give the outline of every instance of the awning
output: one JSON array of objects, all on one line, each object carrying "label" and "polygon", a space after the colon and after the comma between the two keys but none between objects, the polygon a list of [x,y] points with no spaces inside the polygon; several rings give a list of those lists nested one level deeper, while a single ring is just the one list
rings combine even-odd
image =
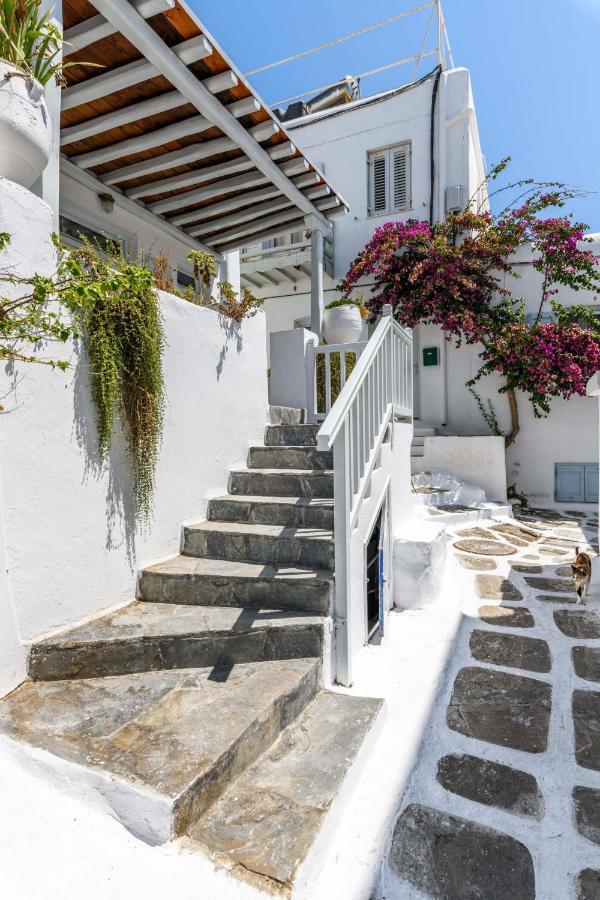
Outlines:
[{"label": "awning", "polygon": [[63,170],[97,180],[98,191],[122,193],[146,218],[150,214],[220,254],[288,232],[302,230],[308,222],[326,228],[332,218],[348,211],[345,203],[314,164],[296,148],[285,129],[247,83],[185,3],[173,0],[76,0],[65,0],[62,8],[67,62],[100,62],[102,69],[74,65],[64,71],[69,84],[62,90],[61,145]]}]

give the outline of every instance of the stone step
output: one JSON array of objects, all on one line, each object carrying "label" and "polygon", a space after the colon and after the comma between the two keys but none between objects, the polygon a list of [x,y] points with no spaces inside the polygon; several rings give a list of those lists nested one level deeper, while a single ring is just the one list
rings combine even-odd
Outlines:
[{"label": "stone step", "polygon": [[426,436],[436,436],[436,428],[432,426],[424,426],[414,425],[413,430],[413,437],[418,437],[423,438]]},{"label": "stone step", "polygon": [[322,648],[323,619],[307,612],[226,607],[206,607],[134,601],[126,606],[33,644],[29,655],[29,676],[34,680],[58,680],[102,677],[160,670],[195,668],[270,660],[319,656]]},{"label": "stone step", "polygon": [[141,571],[139,581],[139,595],[144,601],[211,606],[253,607],[257,609],[304,610],[328,615],[331,607],[332,577],[330,572],[244,562],[178,556],[164,562],[148,567]]},{"label": "stone step", "polygon": [[304,497],[332,499],[334,489],[333,472],[308,470],[290,470],[272,469],[258,470],[241,469],[231,471],[229,482],[229,492],[236,495]]},{"label": "stone step", "polygon": [[420,447],[424,447],[425,437],[423,436],[414,436],[412,442],[412,446],[413,448]]},{"label": "stone step", "polygon": [[316,446],[316,438],[320,425],[269,425],[266,430],[265,439],[265,445],[270,446]]},{"label": "stone step", "polygon": [[272,425],[298,425],[304,423],[305,419],[305,412],[303,409],[280,406],[275,406],[271,405],[269,408],[269,420]]},{"label": "stone step", "polygon": [[210,521],[235,522],[245,522],[255,524],[287,525],[288,526],[333,529],[334,523],[334,515],[333,500],[317,500],[304,497],[276,498],[228,495],[212,499],[209,503],[207,516]]},{"label": "stone step", "polygon": [[287,896],[300,869],[303,883],[314,874],[339,817],[341,807],[358,775],[359,765],[367,756],[371,738],[375,739],[384,700],[345,695],[323,691],[315,699],[281,735],[277,742],[230,786],[204,816],[199,818],[189,832],[190,838],[217,861],[269,893]]},{"label": "stone step", "polygon": [[0,741],[34,757],[36,766],[81,793],[82,782],[87,795],[96,794],[124,825],[148,843],[157,844],[183,832],[218,798],[228,784],[263,753],[314,697],[320,682],[320,662],[310,658],[245,664],[222,669],[206,668],[144,673],[110,678],[53,682],[25,682],[0,702]]},{"label": "stone step", "polygon": [[312,568],[332,570],[334,566],[334,548],[333,533],[329,530],[313,528],[298,528],[286,526],[208,521],[183,527],[182,553],[189,556],[255,562],[273,565],[289,565],[302,568]]},{"label": "stone step", "polygon": [[411,446],[411,457],[424,457],[424,446],[420,446],[413,443]]},{"label": "stone step", "polygon": [[333,454],[330,450],[326,452],[318,451],[316,447],[304,446],[258,446],[250,448],[248,459],[248,469],[279,469],[304,470],[308,469],[317,470],[331,470],[333,466]]}]

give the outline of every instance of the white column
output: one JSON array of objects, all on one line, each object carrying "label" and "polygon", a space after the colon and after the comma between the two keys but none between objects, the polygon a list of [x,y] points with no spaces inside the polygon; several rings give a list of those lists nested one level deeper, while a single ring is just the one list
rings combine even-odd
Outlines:
[{"label": "white column", "polygon": [[[31,187],[32,192],[43,199],[52,208],[54,219],[54,229],[57,233],[59,229],[59,192],[60,126],[61,98],[61,89],[53,77],[45,87],[44,94],[50,119],[52,133],[51,154],[45,170]],[[53,10],[53,19],[62,30],[62,23],[60,19],[62,11],[62,4],[55,4],[48,0],[43,0],[41,8],[43,12],[50,6]]]},{"label": "white column", "polygon": [[322,340],[324,305],[324,235],[325,231],[321,222],[312,216],[306,216],[305,221],[307,226],[311,231],[311,331],[316,334]]}]

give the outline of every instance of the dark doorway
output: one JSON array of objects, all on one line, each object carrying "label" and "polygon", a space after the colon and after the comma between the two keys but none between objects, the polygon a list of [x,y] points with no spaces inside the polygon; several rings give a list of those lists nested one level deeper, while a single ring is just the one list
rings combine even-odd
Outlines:
[{"label": "dark doorway", "polygon": [[368,641],[377,631],[380,624],[380,601],[382,562],[381,556],[383,551],[381,537],[383,510],[381,510],[378,516],[367,545],[366,560],[367,590],[367,635]]}]

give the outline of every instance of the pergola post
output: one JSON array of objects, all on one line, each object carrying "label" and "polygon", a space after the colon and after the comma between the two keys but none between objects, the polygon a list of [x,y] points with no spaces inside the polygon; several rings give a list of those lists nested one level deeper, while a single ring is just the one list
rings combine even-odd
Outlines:
[{"label": "pergola post", "polygon": [[321,339],[323,331],[324,299],[324,284],[323,280],[324,266],[324,241],[325,229],[320,221],[313,216],[307,216],[305,220],[307,228],[311,230],[311,331]]}]

